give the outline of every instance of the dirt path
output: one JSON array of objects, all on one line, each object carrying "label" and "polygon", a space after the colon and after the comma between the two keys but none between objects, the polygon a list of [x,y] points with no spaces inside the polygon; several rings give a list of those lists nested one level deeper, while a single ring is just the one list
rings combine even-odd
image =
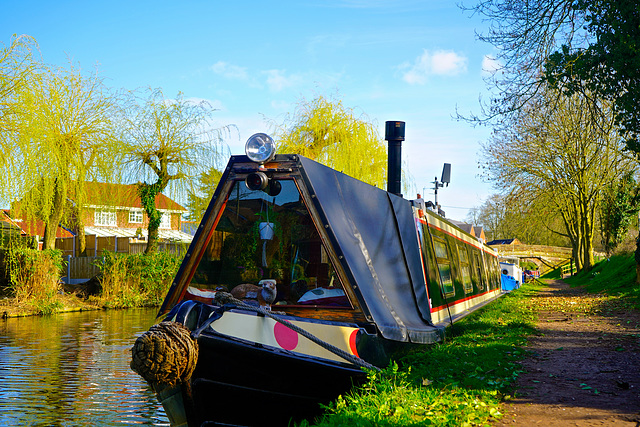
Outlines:
[{"label": "dirt path", "polygon": [[597,295],[588,294],[580,289],[570,289],[568,285],[557,280],[530,301],[541,308],[538,326],[539,334],[531,339],[528,349],[532,353],[522,364],[525,371],[520,376],[517,383],[516,398],[505,405],[505,415],[497,425],[502,426],[640,426],[640,312],[627,310],[618,303]]}]

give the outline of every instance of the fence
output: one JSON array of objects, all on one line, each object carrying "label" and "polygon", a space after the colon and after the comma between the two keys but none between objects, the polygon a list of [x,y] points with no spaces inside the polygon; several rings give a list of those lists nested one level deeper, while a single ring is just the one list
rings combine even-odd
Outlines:
[{"label": "fence", "polygon": [[100,271],[98,267],[93,263],[101,257],[94,256],[90,257],[73,257],[67,254],[66,258],[67,262],[67,270],[66,283],[76,283],[85,281],[97,275]]},{"label": "fence", "polygon": [[[101,270],[93,264],[102,257],[99,255],[106,251],[121,253],[139,254],[145,252],[147,242],[130,242],[128,237],[119,237],[112,236],[106,237],[91,235],[86,236],[86,237],[86,251],[90,256],[77,257],[77,248],[75,242],[75,237],[56,239],[56,248],[63,251],[63,256],[67,261],[67,273],[65,279],[66,283],[78,283],[83,282],[97,275]],[[188,244],[181,242],[160,242],[158,245],[158,252],[166,252],[177,255],[184,255],[188,248]]]},{"label": "fence", "polygon": [[565,276],[569,276],[573,275],[576,271],[576,268],[573,262],[571,262],[562,266],[561,271],[561,278],[564,278]]},{"label": "fence", "polygon": [[[129,253],[130,237],[128,237],[85,235],[86,251],[86,255],[95,257],[105,250],[120,253]],[[61,238],[57,238],[55,246],[63,252],[63,256],[71,256],[76,257],[80,255],[78,246],[76,241],[77,237],[73,237]]]},{"label": "fence", "polygon": [[[86,249],[86,254],[90,257],[97,257],[104,251],[120,253],[143,253],[146,248],[147,242],[137,242],[128,237],[105,236],[85,235]],[[80,255],[78,246],[76,240],[77,237],[69,237],[65,238],[56,238],[56,249],[60,249],[63,253],[62,255],[76,257]],[[184,254],[188,248],[189,243],[179,242],[159,242],[158,247],[158,251],[163,252],[168,252],[174,254]]]}]

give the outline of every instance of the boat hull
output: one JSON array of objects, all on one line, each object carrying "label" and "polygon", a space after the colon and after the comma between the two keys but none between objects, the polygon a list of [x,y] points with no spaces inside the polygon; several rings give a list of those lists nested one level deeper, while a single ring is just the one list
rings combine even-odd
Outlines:
[{"label": "boat hull", "polygon": [[197,366],[191,380],[190,393],[185,390],[187,418],[190,425],[241,425],[245,426],[288,425],[293,421],[313,418],[322,412],[321,404],[328,403],[366,379],[366,373],[361,369],[352,365],[311,357],[211,333],[201,334],[198,340],[200,350]]}]

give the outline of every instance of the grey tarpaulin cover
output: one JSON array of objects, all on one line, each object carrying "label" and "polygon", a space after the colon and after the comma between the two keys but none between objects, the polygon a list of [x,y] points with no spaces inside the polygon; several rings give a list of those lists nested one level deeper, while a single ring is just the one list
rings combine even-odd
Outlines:
[{"label": "grey tarpaulin cover", "polygon": [[338,254],[343,256],[343,265],[363,305],[370,314],[384,338],[397,341],[427,343],[439,341],[442,331],[431,324],[429,308],[415,224],[410,201],[360,181],[313,161],[300,156],[303,177],[311,194],[315,196],[314,206],[328,226],[327,230]]}]

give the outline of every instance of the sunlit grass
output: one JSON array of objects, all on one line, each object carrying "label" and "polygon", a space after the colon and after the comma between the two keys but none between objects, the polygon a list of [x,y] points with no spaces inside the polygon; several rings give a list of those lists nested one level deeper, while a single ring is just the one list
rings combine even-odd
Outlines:
[{"label": "sunlit grass", "polygon": [[533,333],[536,320],[535,308],[527,302],[540,286],[536,284],[527,284],[464,319],[447,330],[447,341],[440,344],[423,346],[401,357],[382,373],[370,373],[367,384],[338,399],[327,407],[326,414],[313,425],[323,426],[406,426],[419,425],[460,426],[483,425],[501,417],[501,402],[507,399],[521,370],[518,361],[525,357],[526,353],[522,348],[526,343],[527,337]]},{"label": "sunlit grass", "polygon": [[572,286],[584,286],[589,293],[598,293],[606,296],[607,302],[600,307],[600,311],[618,308],[640,308],[640,285],[635,283],[636,277],[636,264],[633,254],[622,254],[613,256],[609,259],[605,259],[599,262],[589,271],[581,272],[564,280]]}]

